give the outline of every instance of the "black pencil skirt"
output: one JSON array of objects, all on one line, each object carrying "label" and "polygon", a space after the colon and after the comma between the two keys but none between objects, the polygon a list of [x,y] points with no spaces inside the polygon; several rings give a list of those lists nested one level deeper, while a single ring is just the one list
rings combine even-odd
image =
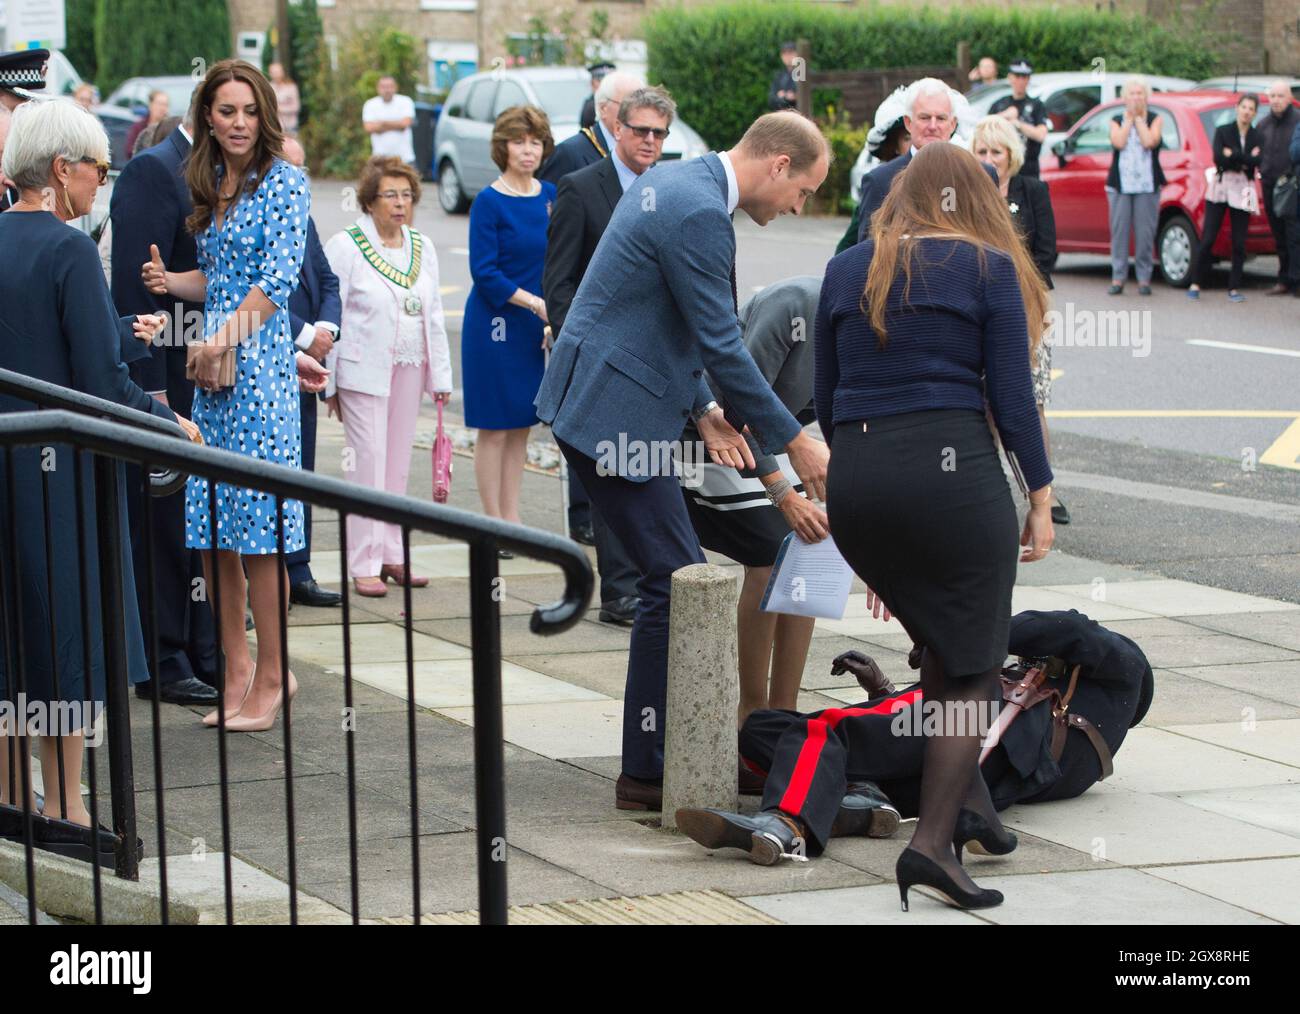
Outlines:
[{"label": "black pencil skirt", "polygon": [[828,479],[827,507],[832,536],[849,565],[881,598],[914,641],[935,653],[949,677],[971,676],[1002,665],[1007,657],[1012,595],[1019,551],[1017,514],[984,414],[968,410],[931,410],[839,424],[834,429]]}]

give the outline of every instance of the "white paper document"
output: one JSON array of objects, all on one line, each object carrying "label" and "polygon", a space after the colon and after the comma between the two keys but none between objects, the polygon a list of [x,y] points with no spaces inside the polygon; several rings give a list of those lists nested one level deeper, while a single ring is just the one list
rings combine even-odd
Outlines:
[{"label": "white paper document", "polygon": [[854,574],[830,537],[814,544],[805,543],[792,531],[786,537],[778,554],[761,606],[764,611],[832,619],[843,619]]}]

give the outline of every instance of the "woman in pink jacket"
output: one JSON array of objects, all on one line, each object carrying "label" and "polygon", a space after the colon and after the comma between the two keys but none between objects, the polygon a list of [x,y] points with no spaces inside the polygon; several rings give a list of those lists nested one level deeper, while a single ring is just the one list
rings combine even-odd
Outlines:
[{"label": "woman in pink jacket", "polygon": [[[341,416],[347,439],[345,471],[359,483],[387,492],[405,495],[416,423],[424,392],[445,402],[452,390],[452,372],[433,244],[410,226],[421,193],[418,174],[396,157],[372,157],[362,170],[358,198],[364,212],[355,225],[333,236],[326,245],[326,255],[339,280],[343,311],[338,342],[326,360],[332,376],[328,397],[329,413]],[[386,595],[386,581],[421,588],[429,579],[408,574],[404,568],[400,527],[352,515],[347,520],[348,568],[358,594],[372,598]]]}]

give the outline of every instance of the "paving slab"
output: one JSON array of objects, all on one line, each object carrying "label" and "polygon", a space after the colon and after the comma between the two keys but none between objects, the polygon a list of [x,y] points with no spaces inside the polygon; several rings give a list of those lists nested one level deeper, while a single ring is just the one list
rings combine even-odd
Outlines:
[{"label": "paving slab", "polygon": [[1184,634],[1165,636],[1147,636],[1141,639],[1133,637],[1153,668],[1182,670],[1186,668],[1230,663],[1235,664],[1275,661],[1298,661],[1300,657],[1297,653],[1269,644],[1221,633],[1204,632],[1196,634]]},{"label": "paving slab", "polygon": [[[1153,583],[1149,581],[1122,582],[1114,581],[1095,588],[1092,584],[1046,586],[1042,587],[1018,586],[1013,589],[1012,613],[1028,610],[1050,611],[1074,609],[1096,621],[1104,623],[1119,620],[1150,618],[1154,614],[1146,609],[1115,601],[1112,593],[1114,589],[1122,586],[1136,588]],[[1105,598],[1094,597],[1105,593]]]},{"label": "paving slab", "polygon": [[511,843],[537,857],[624,894],[664,893],[686,890],[713,889],[734,895],[781,892],[874,883],[878,878],[825,858],[808,862],[783,861],[775,867],[758,867],[737,850],[710,852],[684,836],[629,821],[609,821],[562,828],[534,826],[511,830]]},{"label": "paving slab", "polygon": [[1171,864],[1300,855],[1300,841],[1291,836],[1257,827],[1160,795],[1136,792],[1103,783],[1092,787],[1081,797],[1044,804],[1013,806],[1001,814],[1004,823],[1018,832],[1023,831],[1121,865]]},{"label": "paving slab", "polygon": [[1215,790],[1193,790],[1170,794],[1178,801],[1250,824],[1300,838],[1300,783],[1283,785],[1271,785]]},{"label": "paving slab", "polygon": [[[411,548],[411,565],[414,572],[436,578],[469,578],[469,556],[467,544],[460,542],[444,542],[424,545],[413,544]],[[313,549],[311,565],[319,583],[337,588],[341,575],[338,550],[318,550]],[[552,564],[518,555],[515,559],[498,561],[499,573],[506,576],[532,574],[555,574],[562,585],[562,572]]]},{"label": "paving slab", "polygon": [[[873,644],[867,645],[860,639],[844,636],[820,636],[813,638],[805,667],[802,686],[806,690],[820,690],[856,684],[853,675],[847,672],[831,676],[831,666],[835,657],[846,651],[858,651],[874,659],[888,678],[901,687],[916,681],[918,674],[907,666],[907,652],[890,649]],[[890,624],[890,633],[899,633],[901,628],[896,621]]]},{"label": "paving slab", "polygon": [[979,913],[964,912],[913,893],[909,899],[910,912],[902,912],[897,886],[891,883],[862,887],[854,887],[742,896],[738,899],[748,905],[791,925],[948,926],[954,925],[985,926],[990,925]]},{"label": "paving slab", "polygon": [[[1042,560],[1018,564],[1016,584],[1026,586],[1041,586],[1085,583],[1090,585],[1094,580],[1100,579],[1107,582],[1153,580],[1156,576],[1128,567],[1091,560],[1054,549]],[[1068,537],[1068,529],[1057,526],[1057,540]]]},{"label": "paving slab", "polygon": [[1001,906],[981,911],[980,916],[997,925],[1089,925],[1120,924],[1155,925],[1238,925],[1269,924],[1270,920],[1243,908],[1135,869],[1110,869],[1091,871],[1064,872],[1013,877],[980,876],[979,886],[1004,892],[1005,900]]},{"label": "paving slab", "polygon": [[1156,867],[1143,871],[1154,877],[1169,881],[1268,918],[1294,925],[1300,922],[1300,859],[1283,859]]},{"label": "paving slab", "polygon": [[[1300,611],[1300,605],[1221,589],[1180,580],[1159,579],[1134,582],[1105,582],[1105,602],[1161,616],[1186,616],[1208,614],[1294,612]],[[1051,589],[1067,595],[1087,597],[1093,593],[1094,585],[1073,585],[1055,586]]]},{"label": "paving slab", "polygon": [[1244,663],[1233,663],[1220,665],[1175,667],[1174,671],[1204,682],[1229,687],[1300,707],[1300,658],[1270,662]]},{"label": "paving slab", "polygon": [[622,698],[625,688],[629,653],[626,649],[583,652],[561,652],[511,655],[510,661],[531,670],[572,683],[611,698]]},{"label": "paving slab", "polygon": [[1195,615],[1183,617],[1185,622],[1207,628],[1234,634],[1238,636],[1271,644],[1295,651],[1300,651],[1300,624],[1289,618],[1271,613],[1246,613]]},{"label": "paving slab", "polygon": [[[198,909],[200,924],[222,924],[226,923],[224,857],[221,852],[210,852],[198,857],[189,854],[169,855],[167,863],[168,897]],[[290,922],[289,888],[287,883],[235,856],[231,856],[231,892],[235,922],[241,924],[286,924]],[[330,904],[300,890],[297,897],[297,921],[303,924],[342,924],[351,921],[346,913]],[[157,892],[161,891],[160,864],[157,859],[145,859],[140,865],[140,884]]]},{"label": "paving slab", "polygon": [[[590,756],[607,756],[621,752],[623,701],[610,699],[546,704],[506,705],[503,709],[506,741],[543,756],[557,759]],[[473,708],[439,708],[440,714],[467,725],[473,725]]]},{"label": "paving slab", "polygon": [[[545,637],[533,633],[529,628],[529,615],[514,615],[501,617],[501,652],[506,658],[521,654],[582,652],[589,651],[628,650],[630,631],[625,628],[583,620],[565,632]],[[467,646],[471,644],[470,621],[466,618],[420,621],[416,627],[422,632]]]},{"label": "paving slab", "polygon": [[1175,730],[1224,730],[1225,725],[1207,726],[1177,726],[1166,729],[1140,727],[1129,731],[1118,756],[1115,772],[1106,784],[1111,787],[1150,793],[1165,793],[1199,789],[1227,788],[1300,782],[1300,769],[1240,752],[1241,747],[1231,747],[1180,734]]},{"label": "paving slab", "polygon": [[1170,732],[1217,745],[1255,757],[1265,758],[1292,767],[1292,775],[1289,781],[1295,781],[1300,774],[1300,719],[1251,722],[1232,725],[1186,725],[1169,727]]},{"label": "paving slab", "polygon": [[1241,722],[1243,718],[1270,719],[1300,718],[1300,707],[1197,678],[1195,674],[1204,670],[1192,668],[1189,675],[1174,670],[1162,669],[1153,672],[1156,690],[1149,709],[1142,722],[1143,727],[1160,727],[1180,724]]},{"label": "paving slab", "polygon": [[[417,661],[412,664],[416,703],[420,708],[437,709],[471,707],[473,703],[473,658]],[[503,701],[508,705],[603,700],[605,695],[524,668],[503,660],[500,664]],[[408,695],[408,668],[405,662],[353,665],[353,680],[405,700]]]},{"label": "paving slab", "polygon": [[[354,626],[350,632],[351,664],[402,661],[406,659],[406,633],[403,626],[390,623],[367,623]],[[344,653],[343,625],[339,622],[331,625],[317,625],[298,633],[289,633],[289,646],[291,658],[295,663],[300,659],[336,672],[343,671]],[[411,635],[412,659],[419,660],[471,658],[471,652],[466,646],[441,639],[413,630]]]}]

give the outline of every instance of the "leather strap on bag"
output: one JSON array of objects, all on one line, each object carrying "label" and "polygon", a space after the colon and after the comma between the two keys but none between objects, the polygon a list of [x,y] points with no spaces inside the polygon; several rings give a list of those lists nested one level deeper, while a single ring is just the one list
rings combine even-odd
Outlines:
[{"label": "leather strap on bag", "polygon": [[1074,728],[1084,733],[1097,754],[1102,771],[1101,781],[1113,774],[1113,758],[1109,748],[1099,731],[1085,716],[1069,713],[1069,706],[1078,683],[1081,666],[1076,664],[1073,668],[1064,695],[1049,684],[1047,674],[1048,665],[1036,665],[1026,669],[1011,668],[1003,670],[1002,680],[1003,698],[1005,702],[1016,705],[1026,711],[1045,701],[1050,702],[1052,727],[1051,755],[1058,763],[1063,755],[1069,729]]}]

